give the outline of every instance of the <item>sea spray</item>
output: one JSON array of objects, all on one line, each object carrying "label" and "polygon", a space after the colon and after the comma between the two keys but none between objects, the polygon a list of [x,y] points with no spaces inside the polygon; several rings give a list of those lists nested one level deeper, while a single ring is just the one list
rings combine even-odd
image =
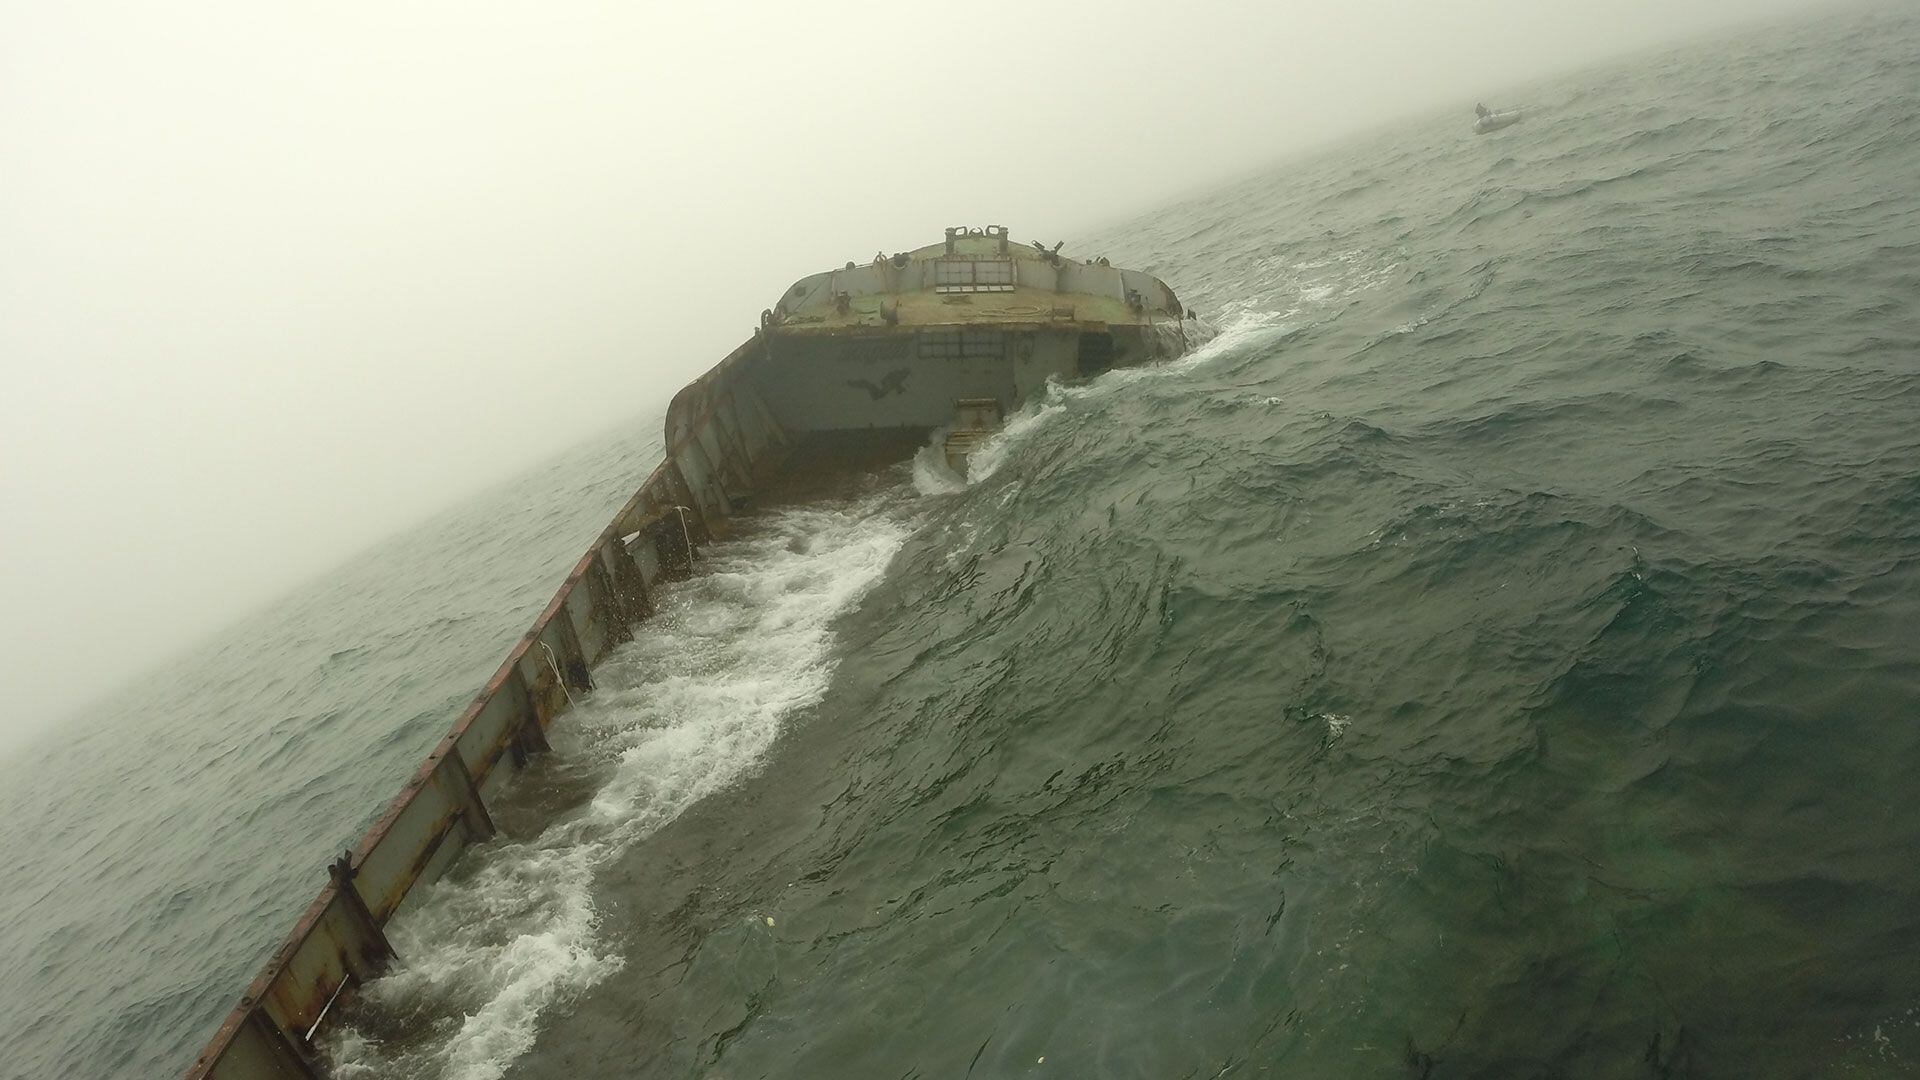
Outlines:
[{"label": "sea spray", "polygon": [[591,893],[595,870],[702,798],[710,797],[760,765],[789,717],[818,700],[832,671],[830,623],[875,581],[910,528],[889,497],[844,506],[789,510],[755,522],[745,537],[712,546],[697,578],[662,592],[663,610],[597,670],[597,689],[553,732],[557,762],[542,763],[553,776],[546,791],[515,792],[508,802],[536,800],[575,782],[591,789],[584,804],[524,837],[499,840],[473,852],[455,873],[431,886],[387,930],[404,963],[368,986],[328,1045],[337,1077],[495,1080],[530,1046],[543,1011],[599,982],[623,961],[599,934]]}]

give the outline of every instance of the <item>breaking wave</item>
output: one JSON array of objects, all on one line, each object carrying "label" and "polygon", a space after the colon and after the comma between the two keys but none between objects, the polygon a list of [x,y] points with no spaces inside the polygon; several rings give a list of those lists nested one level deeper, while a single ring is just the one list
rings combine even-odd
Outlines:
[{"label": "breaking wave", "polygon": [[328,1048],[340,1080],[410,1078],[442,1080],[495,1080],[531,1045],[541,1012],[597,983],[622,963],[618,950],[600,937],[591,892],[597,869],[701,799],[711,796],[759,766],[791,716],[820,699],[832,671],[830,623],[877,579],[909,531],[894,505],[878,498],[840,509],[791,509],[754,524],[750,536],[712,546],[699,576],[661,591],[662,610],[596,670],[597,689],[553,729],[554,753],[522,780],[495,814],[504,830],[562,808],[560,819],[474,849],[450,876],[430,886],[387,930],[403,963],[365,988]]}]

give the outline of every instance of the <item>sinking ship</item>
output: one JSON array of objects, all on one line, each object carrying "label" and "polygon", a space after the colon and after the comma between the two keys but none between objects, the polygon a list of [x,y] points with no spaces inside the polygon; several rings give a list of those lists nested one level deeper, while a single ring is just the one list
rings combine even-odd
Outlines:
[{"label": "sinking ship", "polygon": [[320,1079],[330,1073],[314,1039],[344,999],[397,961],[383,930],[417,888],[442,875],[463,850],[495,835],[488,809],[518,769],[548,747],[545,731],[593,686],[592,669],[654,612],[654,588],[695,573],[702,547],[724,536],[763,496],[805,497],[809,483],[889,465],[937,444],[948,466],[964,476],[970,457],[1009,415],[1055,380],[1085,379],[1113,368],[1167,361],[1198,345],[1205,332],[1167,284],[1150,274],[1062,255],[1061,245],[1015,244],[1002,226],[948,228],[943,242],[804,277],[763,312],[750,338],[673,398],[667,413],[664,458],[584,553],[542,614],[357,845],[329,865],[327,883],[187,1072],[189,1080]]},{"label": "sinking ship", "polygon": [[934,429],[946,428],[945,455],[955,468],[1003,416],[1043,389],[1049,379],[1085,378],[1114,367],[1144,364],[1178,355],[1188,347],[1188,319],[1172,289],[1152,275],[1111,266],[1105,258],[1077,261],[1041,244],[1014,245],[1003,227],[948,229],[944,243],[810,276],[796,283],[762,316],[757,355],[744,365],[739,380],[768,407],[772,418],[789,437],[845,439],[848,432],[882,431],[917,446]]}]

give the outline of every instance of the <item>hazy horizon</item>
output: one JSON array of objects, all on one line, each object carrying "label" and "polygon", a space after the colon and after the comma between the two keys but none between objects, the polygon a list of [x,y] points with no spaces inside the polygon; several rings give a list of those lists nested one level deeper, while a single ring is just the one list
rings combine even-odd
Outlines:
[{"label": "hazy horizon", "polygon": [[14,107],[0,121],[0,352],[15,405],[3,451],[5,686],[14,719],[0,726],[6,751],[354,556],[663,403],[748,334],[758,313],[792,279],[849,260],[934,242],[945,224],[1006,223],[1021,240],[1079,236],[1371,128],[1615,57],[1818,6],[1810,0],[1614,4],[1606,11],[1480,0],[1397,13],[1377,0],[1330,12],[1121,4],[1047,9],[988,2],[957,19],[871,3],[821,9],[474,11],[450,5],[281,12],[222,2],[165,14],[127,5],[6,6],[0,87]]}]

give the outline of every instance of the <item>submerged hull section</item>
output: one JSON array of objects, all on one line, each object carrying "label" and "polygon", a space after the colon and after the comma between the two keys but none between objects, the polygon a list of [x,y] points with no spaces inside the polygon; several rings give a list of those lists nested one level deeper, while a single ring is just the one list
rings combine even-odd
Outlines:
[{"label": "submerged hull section", "polygon": [[992,399],[1009,415],[1052,379],[1070,379],[1177,356],[1188,348],[1188,320],[1171,288],[1147,274],[1113,267],[1103,260],[1079,261],[1040,247],[1013,245],[1004,229],[950,230],[946,242],[798,281],[763,318],[764,356],[751,366],[746,378],[791,433],[883,427],[931,429],[949,424],[958,401]]},{"label": "submerged hull section", "polygon": [[731,532],[731,520],[757,499],[803,499],[840,475],[911,456],[936,428],[954,428],[948,459],[962,466],[969,445],[1054,380],[1179,356],[1194,331],[1170,288],[1149,275],[1011,245],[1003,229],[949,230],[946,243],[803,279],[766,312],[753,336],[674,398],[666,415],[666,458],[592,543],[547,608],[358,845],[327,868],[328,883],[187,1073],[189,1080],[258,1080],[329,1075],[314,1036],[356,988],[397,962],[383,932],[417,889],[442,875],[465,848],[494,835],[487,807],[531,756],[547,749],[546,730],[593,686],[592,669],[654,613],[654,586],[691,575],[702,547]]},{"label": "submerged hull section", "polygon": [[1009,413],[1044,390],[1048,381],[1086,377],[1115,366],[1131,366],[1183,353],[1184,340],[1163,328],[1094,326],[1087,328],[1022,325],[947,332],[775,337],[747,378],[786,428],[798,432],[884,427],[936,428],[951,420],[955,401],[994,398]]}]

